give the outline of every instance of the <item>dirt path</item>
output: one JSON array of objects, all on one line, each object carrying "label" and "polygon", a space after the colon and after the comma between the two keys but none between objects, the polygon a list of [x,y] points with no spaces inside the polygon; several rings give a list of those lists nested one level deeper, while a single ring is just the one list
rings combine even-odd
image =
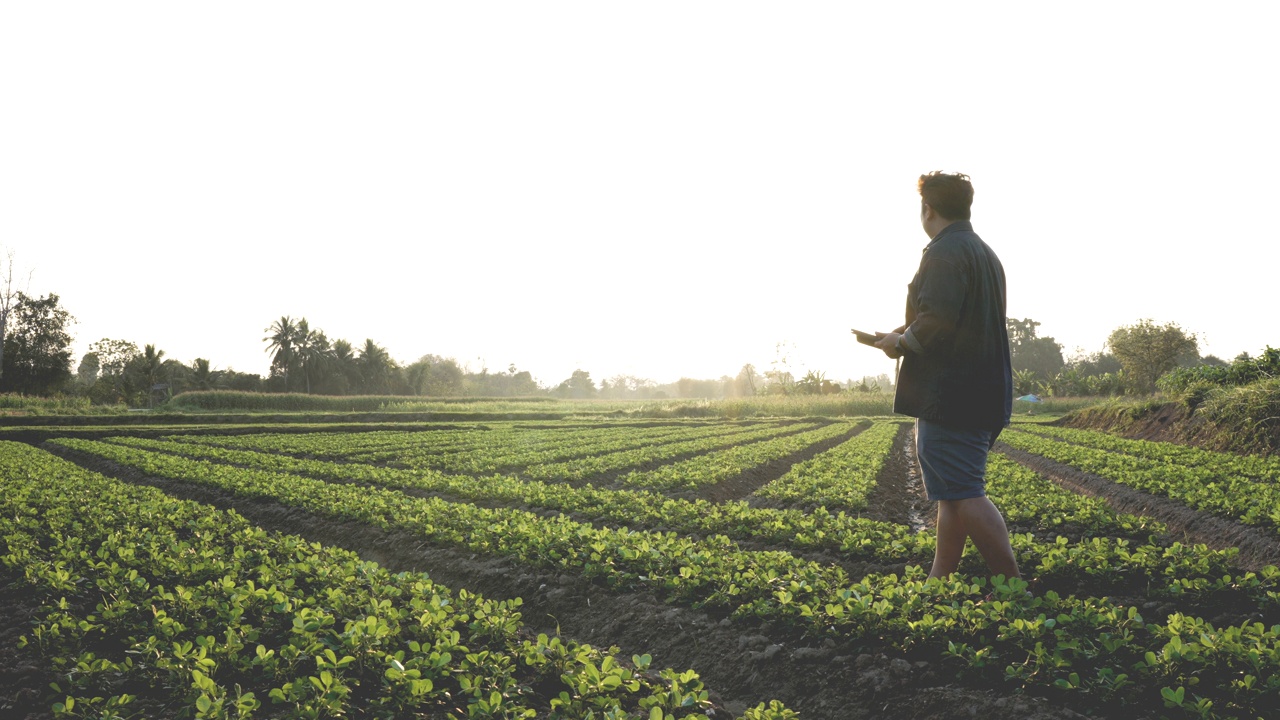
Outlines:
[{"label": "dirt path", "polygon": [[780,699],[807,720],[883,720],[906,717],[934,720],[979,716],[993,720],[1053,720],[1085,717],[1070,710],[1052,707],[1042,698],[1013,694],[1002,687],[955,685],[950,672],[937,663],[904,656],[864,651],[848,642],[804,638],[793,631],[725,618],[723,614],[670,605],[649,593],[616,594],[573,575],[543,572],[499,557],[482,556],[464,550],[427,546],[420,538],[404,533],[392,533],[357,523],[335,521],[276,503],[239,497],[209,487],[152,477],[102,459],[52,447],[48,448],[90,469],[125,481],[155,486],[174,496],[234,510],[262,527],[349,549],[393,571],[422,571],[449,587],[466,589],[494,598],[522,597],[524,622],[532,632],[553,632],[601,647],[617,646],[622,657],[649,652],[656,667],[695,668],[713,693],[712,699],[733,715],[768,699]]},{"label": "dirt path", "polygon": [[876,485],[867,498],[869,508],[860,515],[870,519],[905,525],[918,532],[933,529],[934,504],[925,497],[915,458],[913,425],[903,422],[894,440],[893,448],[877,478]]},{"label": "dirt path", "polygon": [[1189,542],[1204,544],[1214,549],[1239,548],[1235,564],[1244,569],[1257,571],[1266,566],[1280,564],[1280,541],[1265,531],[1196,510],[1174,500],[1150,494],[1046,458],[1013,448],[1003,443],[997,443],[995,449],[1011,459],[1040,473],[1063,487],[1085,495],[1102,498],[1116,511],[1154,518],[1167,525],[1171,535],[1184,537]]}]

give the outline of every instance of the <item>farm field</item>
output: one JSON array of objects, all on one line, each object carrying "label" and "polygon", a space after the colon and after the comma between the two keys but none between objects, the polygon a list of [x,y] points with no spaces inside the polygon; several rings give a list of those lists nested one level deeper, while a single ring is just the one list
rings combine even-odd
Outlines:
[{"label": "farm field", "polygon": [[894,418],[587,418],[528,420],[497,416],[488,421],[347,426],[162,427],[16,433],[0,448],[0,715],[7,717],[128,717],[875,718],[1272,717],[1280,703],[1280,469],[1275,462],[1026,422],[1005,431],[989,466],[989,493],[1006,516],[1025,581],[989,583],[972,547],[954,580],[925,580],[933,552],[932,513],[914,470],[910,425]]}]

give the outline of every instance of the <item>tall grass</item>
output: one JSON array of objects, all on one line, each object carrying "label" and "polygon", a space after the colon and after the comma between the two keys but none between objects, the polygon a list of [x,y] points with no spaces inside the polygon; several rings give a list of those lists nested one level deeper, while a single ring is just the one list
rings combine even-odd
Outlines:
[{"label": "tall grass", "polygon": [[1280,452],[1280,378],[1263,380],[1238,387],[1225,387],[1210,392],[1195,412],[1218,427],[1219,431],[1228,435],[1233,439],[1233,449],[1250,453],[1273,454]]},{"label": "tall grass", "polygon": [[0,414],[15,415],[68,415],[91,414],[117,414],[127,411],[126,406],[93,406],[88,397],[63,396],[43,397],[29,396],[13,393],[0,394]]},{"label": "tall grass", "polygon": [[1066,397],[1042,397],[1042,403],[1036,403],[1014,400],[1013,405],[1013,413],[1015,418],[1021,416],[1060,415],[1075,411],[1116,402],[1116,398],[1096,396],[1070,396]]}]

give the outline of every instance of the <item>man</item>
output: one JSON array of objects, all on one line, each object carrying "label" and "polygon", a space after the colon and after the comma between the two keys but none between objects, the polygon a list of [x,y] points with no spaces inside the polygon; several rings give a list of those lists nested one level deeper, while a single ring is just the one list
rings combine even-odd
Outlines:
[{"label": "man", "polygon": [[882,336],[876,343],[890,358],[902,358],[893,411],[916,418],[916,445],[918,461],[928,497],[938,503],[936,553],[929,577],[946,577],[957,570],[967,538],[972,538],[993,576],[1020,577],[1004,519],[984,493],[987,456],[1001,430],[1009,423],[1012,405],[1012,377],[1006,321],[1005,275],[999,259],[974,231],[969,221],[973,190],[967,175],[933,172],[919,177],[922,226],[931,240],[924,250],[918,271],[908,287],[906,325]]}]

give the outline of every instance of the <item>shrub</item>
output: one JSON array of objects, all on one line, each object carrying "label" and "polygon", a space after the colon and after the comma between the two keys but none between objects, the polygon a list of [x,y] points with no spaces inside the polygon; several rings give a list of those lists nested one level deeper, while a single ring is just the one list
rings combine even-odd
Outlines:
[{"label": "shrub", "polygon": [[1269,346],[1257,358],[1251,358],[1244,354],[1227,366],[1215,366],[1203,365],[1176,369],[1162,376],[1157,382],[1157,388],[1170,395],[1180,395],[1198,383],[1206,383],[1218,386],[1240,386],[1267,379],[1280,378],[1280,350]]},{"label": "shrub", "polygon": [[1273,453],[1280,444],[1280,378],[1272,378],[1233,388],[1219,390],[1208,395],[1198,410],[1199,414],[1233,436],[1233,443],[1237,449],[1249,452]]}]

